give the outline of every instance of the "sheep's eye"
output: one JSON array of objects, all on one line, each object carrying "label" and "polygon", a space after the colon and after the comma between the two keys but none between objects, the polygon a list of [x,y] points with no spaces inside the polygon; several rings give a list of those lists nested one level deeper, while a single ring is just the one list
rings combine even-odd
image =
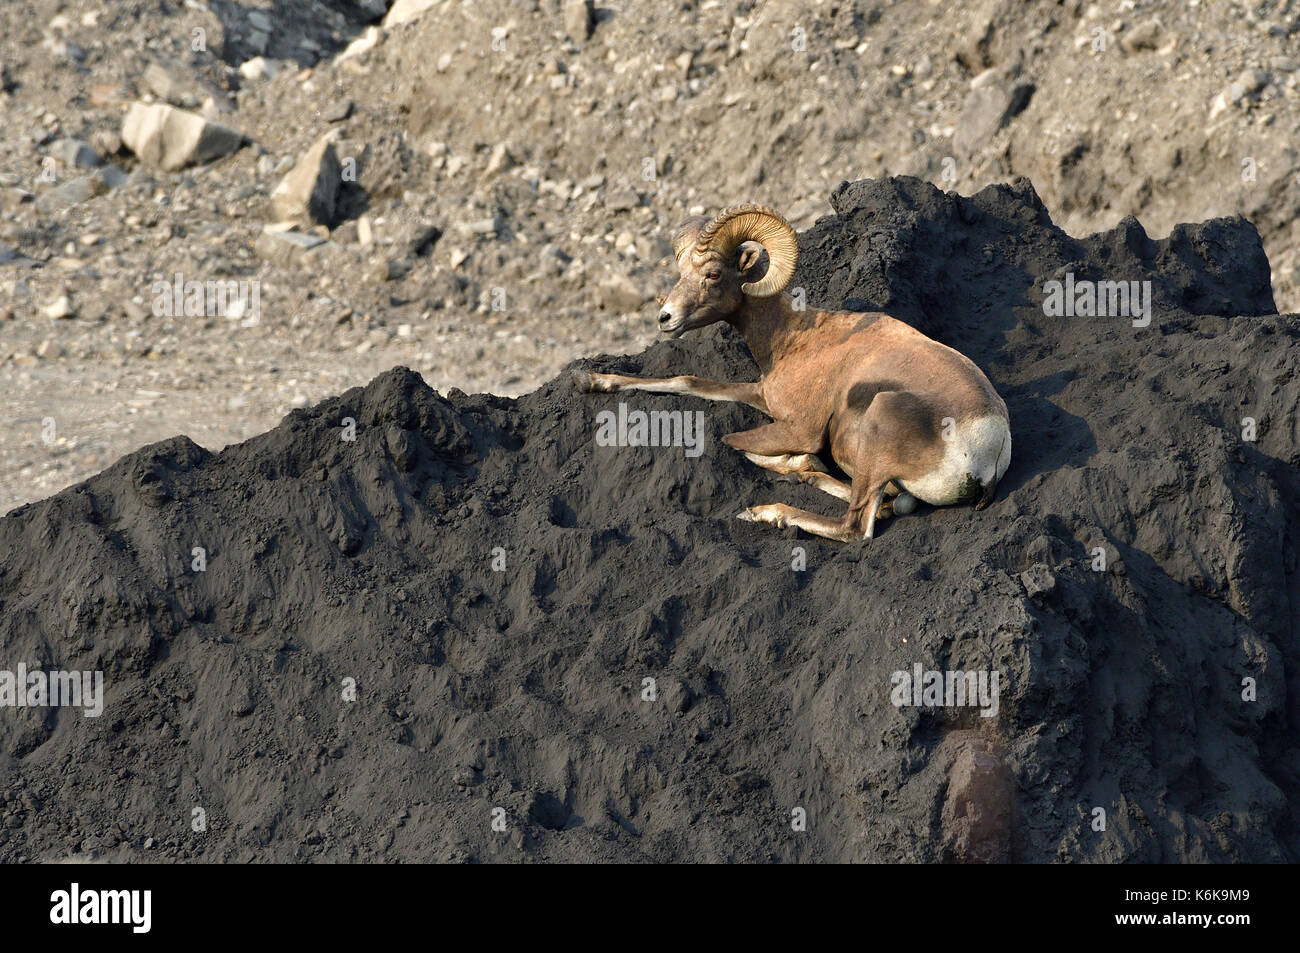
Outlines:
[{"label": "sheep's eye", "polygon": [[705,274],[706,279],[712,281],[716,281],[720,276],[718,272]]}]

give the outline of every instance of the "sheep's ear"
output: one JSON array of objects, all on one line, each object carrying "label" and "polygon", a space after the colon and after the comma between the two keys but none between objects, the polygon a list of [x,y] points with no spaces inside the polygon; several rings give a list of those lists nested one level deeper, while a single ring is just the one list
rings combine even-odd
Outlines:
[{"label": "sheep's ear", "polygon": [[737,269],[743,280],[754,280],[760,277],[766,271],[767,257],[766,249],[758,242],[750,241],[742,244],[739,249]]}]

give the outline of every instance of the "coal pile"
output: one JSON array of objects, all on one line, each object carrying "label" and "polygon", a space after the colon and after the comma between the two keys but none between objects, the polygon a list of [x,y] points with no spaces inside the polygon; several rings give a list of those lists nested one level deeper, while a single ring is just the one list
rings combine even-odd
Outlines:
[{"label": "coal pile", "polygon": [[[0,667],[104,672],[104,714],[36,707],[0,709],[0,861],[94,856],[114,860],[518,861],[1293,861],[1300,859],[1300,659],[1294,622],[1300,601],[1299,315],[1275,315],[1266,256],[1248,221],[1218,218],[1152,241],[1133,218],[1088,239],[1065,235],[1024,180],[964,198],[905,177],[841,184],[828,215],[801,236],[800,287],[814,305],[885,309],[975,359],[1008,401],[1015,443],[1011,466],[988,510],[926,508],[884,524],[871,544],[843,545],[734,519],[742,506],[780,501],[838,514],[841,503],[755,468],[717,439],[763,419],[749,408],[650,394],[581,395],[566,373],[521,399],[434,392],[404,367],[287,418],[274,430],[213,455],[182,436],[143,448],[86,482],[0,519]],[[757,372],[737,335],[724,328],[580,366],[634,373],[752,380]],[[702,454],[675,447],[597,445],[598,414],[627,409],[703,412]],[[1151,319],[1044,314],[1046,283],[1149,280]],[[997,709],[895,704],[895,674],[916,669],[998,674]]]}]

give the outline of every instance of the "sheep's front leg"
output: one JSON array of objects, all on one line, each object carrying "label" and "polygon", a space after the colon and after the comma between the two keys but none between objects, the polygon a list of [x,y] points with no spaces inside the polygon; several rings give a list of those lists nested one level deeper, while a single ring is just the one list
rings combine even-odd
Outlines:
[{"label": "sheep's front leg", "polygon": [[579,389],[588,392],[616,392],[624,390],[640,390],[649,392],[688,395],[711,400],[745,403],[767,413],[768,409],[761,392],[761,384],[757,382],[717,382],[689,375],[666,378],[641,378],[615,374],[577,371],[573,374],[575,382]]},{"label": "sheep's front leg", "polygon": [[789,526],[795,526],[809,533],[839,542],[848,542],[861,537],[843,519],[824,516],[784,504],[776,503],[750,507],[738,514],[739,519],[752,522],[767,523],[778,528]]}]

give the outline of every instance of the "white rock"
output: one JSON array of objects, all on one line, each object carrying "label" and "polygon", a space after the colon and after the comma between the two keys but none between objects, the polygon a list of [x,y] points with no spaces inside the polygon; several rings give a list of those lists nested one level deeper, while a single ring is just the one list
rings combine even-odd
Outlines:
[{"label": "white rock", "polygon": [[123,121],[122,142],[144,162],[167,171],[175,171],[190,165],[204,163],[236,151],[243,144],[243,136],[235,130],[195,114],[163,104],[148,104],[134,102]]},{"label": "white rock", "polygon": [[386,15],[382,24],[385,29],[393,27],[417,18],[436,4],[439,0],[396,0]]},{"label": "white rock", "polygon": [[563,15],[565,31],[571,39],[581,42],[586,41],[590,35],[593,18],[593,6],[591,0],[566,0],[563,9]]},{"label": "white rock", "polygon": [[54,320],[70,318],[74,313],[68,296],[66,294],[59,297],[42,308],[42,313],[47,317]]},{"label": "white rock", "polygon": [[273,78],[278,72],[278,67],[261,56],[256,56],[240,65],[239,72],[243,78],[251,82],[262,82]]},{"label": "white rock", "polygon": [[330,132],[319,138],[278,185],[271,196],[271,209],[277,221],[296,221],[332,224],[335,217],[338,195],[341,185],[341,166],[333,147],[334,134]]},{"label": "white rock", "polygon": [[375,47],[382,33],[378,27],[371,26],[366,29],[361,36],[351,42],[335,60],[340,61],[357,56]]}]

